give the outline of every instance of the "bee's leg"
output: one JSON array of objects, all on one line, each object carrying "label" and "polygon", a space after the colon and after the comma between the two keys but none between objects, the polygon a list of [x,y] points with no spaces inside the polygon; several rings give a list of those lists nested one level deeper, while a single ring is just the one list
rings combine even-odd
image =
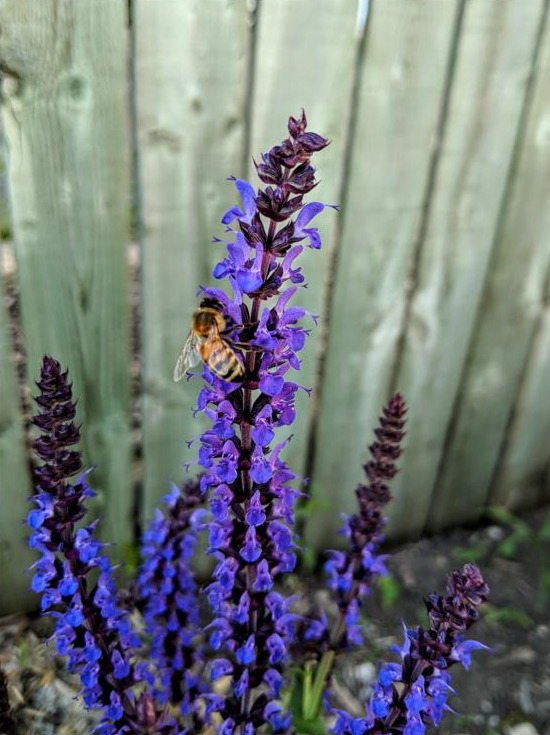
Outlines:
[{"label": "bee's leg", "polygon": [[242,343],[232,340],[231,341],[231,346],[248,351],[264,351],[264,348],[254,345],[247,343]]}]

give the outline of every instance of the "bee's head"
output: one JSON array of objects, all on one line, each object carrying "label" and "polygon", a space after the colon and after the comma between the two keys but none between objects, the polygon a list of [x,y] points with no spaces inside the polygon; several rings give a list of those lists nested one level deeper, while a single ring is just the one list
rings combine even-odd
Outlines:
[{"label": "bee's head", "polygon": [[200,303],[200,308],[211,308],[221,312],[223,311],[223,307],[219,300],[214,298],[210,298],[206,297]]}]

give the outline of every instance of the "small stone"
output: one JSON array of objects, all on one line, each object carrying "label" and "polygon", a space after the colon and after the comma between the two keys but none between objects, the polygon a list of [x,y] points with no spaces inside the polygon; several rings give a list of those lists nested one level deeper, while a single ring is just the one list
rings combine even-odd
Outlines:
[{"label": "small stone", "polygon": [[507,735],[539,735],[538,731],[535,728],[532,724],[528,722],[524,722],[509,728],[506,731]]},{"label": "small stone", "polygon": [[492,525],[494,526],[489,526],[486,530],[487,537],[492,540],[497,541],[501,540],[504,535],[504,530],[501,526]]},{"label": "small stone", "polygon": [[510,652],[510,653],[507,657],[507,663],[529,664],[533,663],[536,658],[536,652],[531,648],[527,646],[520,646]]},{"label": "small stone", "polygon": [[497,728],[501,721],[501,719],[498,715],[494,714],[493,714],[488,717],[487,721],[488,727],[495,729]]},{"label": "small stone", "polygon": [[377,672],[376,667],[371,662],[366,662],[356,667],[355,672],[356,677],[361,683],[365,684],[369,684],[376,679]]},{"label": "small stone", "polygon": [[49,713],[50,715],[56,711],[59,700],[58,694],[54,686],[50,685],[42,685],[33,694],[33,706],[40,710]]},{"label": "small stone", "polygon": [[493,711],[493,707],[491,701],[487,699],[482,699],[479,706],[480,706],[480,710],[485,714],[489,714]]},{"label": "small stone", "polygon": [[550,627],[546,625],[542,624],[541,624],[537,626],[535,631],[536,635],[540,638],[545,639],[549,636],[550,632]]},{"label": "small stone", "polygon": [[[525,714],[530,715],[535,713],[535,707],[533,701],[531,689],[531,682],[524,678],[522,678],[519,687],[519,702],[521,710]],[[521,732],[520,735],[530,735],[527,733],[523,734]]]}]

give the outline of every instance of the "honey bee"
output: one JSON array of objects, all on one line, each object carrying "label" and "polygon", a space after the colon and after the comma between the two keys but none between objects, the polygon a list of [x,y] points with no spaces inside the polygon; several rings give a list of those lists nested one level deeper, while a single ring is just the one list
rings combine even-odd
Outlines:
[{"label": "honey bee", "polygon": [[221,312],[219,301],[211,299],[204,299],[201,303],[199,309],[194,312],[192,319],[192,327],[178,357],[175,367],[173,377],[176,382],[182,379],[187,369],[196,365],[201,359],[215,375],[228,382],[241,382],[245,373],[242,365],[231,346],[221,335],[227,327],[227,323]]}]

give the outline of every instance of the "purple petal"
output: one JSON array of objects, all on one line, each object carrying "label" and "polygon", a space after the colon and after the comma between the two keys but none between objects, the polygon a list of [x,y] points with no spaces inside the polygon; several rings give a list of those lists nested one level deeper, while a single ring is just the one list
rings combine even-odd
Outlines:
[{"label": "purple petal", "polygon": [[256,205],[255,190],[251,184],[244,180],[236,179],[235,181],[235,185],[241,197],[242,202],[245,215],[243,218],[244,221],[249,223],[256,211]]},{"label": "purple petal", "polygon": [[245,269],[239,269],[236,274],[236,282],[240,289],[245,293],[250,293],[256,291],[261,286],[263,281],[261,276],[259,273]]},{"label": "purple petal", "polygon": [[311,202],[305,205],[296,220],[295,225],[295,232],[298,230],[302,230],[308,223],[324,209],[324,204],[317,202]]}]

